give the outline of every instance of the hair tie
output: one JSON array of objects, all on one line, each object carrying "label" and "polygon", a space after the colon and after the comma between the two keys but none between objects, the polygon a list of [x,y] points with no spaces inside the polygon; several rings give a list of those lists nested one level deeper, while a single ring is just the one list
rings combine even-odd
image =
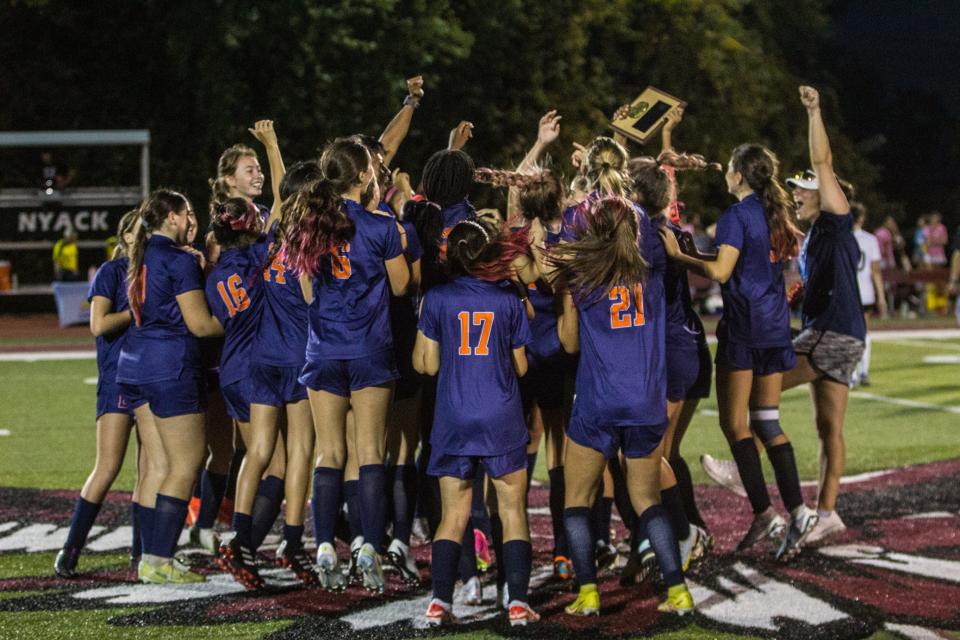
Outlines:
[{"label": "hair tie", "polygon": [[490,239],[489,235],[486,230],[482,225],[477,222],[473,220],[465,220],[458,223],[458,225],[463,224],[470,225],[480,230],[484,237],[485,243],[489,243]]}]

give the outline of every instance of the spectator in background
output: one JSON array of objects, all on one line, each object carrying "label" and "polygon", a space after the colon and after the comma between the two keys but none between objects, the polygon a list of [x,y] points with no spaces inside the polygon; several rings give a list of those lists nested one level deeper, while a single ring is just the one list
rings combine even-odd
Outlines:
[{"label": "spectator in background", "polygon": [[868,330],[866,334],[864,351],[857,371],[854,375],[853,384],[869,385],[869,370],[871,347],[871,339],[869,331],[869,316],[874,312],[878,312],[881,317],[887,317],[887,306],[881,268],[881,256],[880,245],[876,237],[862,228],[866,218],[866,208],[861,202],[850,202],[851,212],[854,217],[854,235],[860,250],[860,257],[857,276],[861,303],[864,313],[865,324]]},{"label": "spectator in background", "polygon": [[923,227],[923,234],[924,244],[926,248],[925,255],[925,263],[934,266],[942,266],[947,264],[947,258],[945,249],[949,240],[948,230],[942,222],[942,215],[937,211],[933,211],[926,216],[927,220],[927,224]]},{"label": "spectator in background", "polygon": [[953,238],[951,249],[950,272],[948,284],[948,294],[954,298],[955,312],[958,324],[960,324],[960,226],[958,226]]},{"label": "spectator in background", "polygon": [[77,233],[71,229],[64,231],[64,237],[54,244],[52,256],[54,269],[54,279],[58,281],[80,281],[77,239]]},{"label": "spectator in background", "polygon": [[874,234],[879,243],[881,252],[881,269],[894,269],[901,268],[905,271],[910,272],[910,262],[906,260],[905,247],[905,241],[893,216],[888,215],[881,226],[874,230]]},{"label": "spectator in background", "polygon": [[912,262],[915,267],[922,267],[927,261],[926,257],[925,230],[928,223],[926,214],[918,218],[916,226],[913,233],[913,243]]}]

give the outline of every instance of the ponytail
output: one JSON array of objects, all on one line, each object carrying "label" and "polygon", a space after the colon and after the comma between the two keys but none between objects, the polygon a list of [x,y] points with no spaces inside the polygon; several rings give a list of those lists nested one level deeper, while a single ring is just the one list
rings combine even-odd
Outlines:
[{"label": "ponytail", "polygon": [[141,325],[142,319],[141,315],[145,292],[145,274],[143,264],[148,234],[159,230],[169,213],[177,213],[189,205],[186,197],[175,191],[164,189],[158,189],[150,194],[137,211],[137,219],[134,229],[135,239],[128,249],[129,261],[127,276],[127,291],[129,305],[137,326]]},{"label": "ponytail", "polygon": [[585,215],[579,238],[575,242],[553,246],[546,257],[547,262],[556,269],[556,282],[560,288],[568,288],[579,301],[595,301],[615,286],[631,287],[645,280],[649,267],[640,252],[640,238],[637,212],[629,201],[621,197],[607,196],[593,203],[589,215]]},{"label": "ponytail", "polygon": [[268,259],[268,264],[282,247],[289,266],[297,272],[314,278],[319,266],[320,259],[342,244],[352,239],[356,231],[355,224],[344,212],[340,191],[331,180],[324,178],[309,185],[286,200],[282,205],[279,229],[280,242],[275,244]]},{"label": "ponytail", "polygon": [[485,281],[495,282],[510,279],[514,272],[512,264],[517,257],[528,254],[528,226],[514,232],[502,232],[486,221],[480,220],[467,220],[456,224],[448,237],[447,268],[450,276],[469,275]]},{"label": "ponytail", "polygon": [[793,220],[794,216],[794,207],[788,194],[779,181],[779,161],[771,151],[758,144],[742,144],[734,150],[731,160],[733,170],[740,173],[746,183],[757,195],[761,200],[769,230],[771,250],[779,262],[786,262],[798,255],[801,235]]},{"label": "ponytail", "polygon": [[403,220],[412,224],[422,247],[423,253],[421,263],[422,267],[422,288],[425,292],[434,285],[444,280],[440,270],[441,258],[440,249],[442,242],[443,225],[441,209],[438,204],[422,199],[414,199],[405,203],[402,216]]},{"label": "ponytail", "polygon": [[624,197],[629,196],[629,183],[625,173],[628,157],[626,150],[612,138],[602,136],[595,139],[588,148],[585,157],[586,175],[593,190],[605,195]]},{"label": "ponytail", "polygon": [[117,233],[117,243],[111,255],[111,261],[128,255],[130,248],[124,239],[125,234],[134,232],[136,224],[139,218],[139,213],[136,208],[125,213],[121,218],[118,224]]}]

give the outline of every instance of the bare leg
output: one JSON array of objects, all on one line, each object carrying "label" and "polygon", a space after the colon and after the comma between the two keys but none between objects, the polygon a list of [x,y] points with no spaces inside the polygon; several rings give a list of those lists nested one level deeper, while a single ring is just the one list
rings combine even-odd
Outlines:
[{"label": "bare leg", "polygon": [[848,402],[849,388],[845,385],[825,378],[813,383],[813,393],[816,410],[816,422],[820,444],[820,477],[818,503],[818,508],[825,511],[835,511],[840,482],[845,464],[845,444],[843,434],[844,418]]},{"label": "bare leg", "polygon": [[128,444],[132,422],[130,417],[125,414],[115,413],[105,413],[98,418],[97,425],[96,462],[81,491],[81,497],[89,502],[98,504],[102,502],[107,492],[116,478],[121,468]]}]

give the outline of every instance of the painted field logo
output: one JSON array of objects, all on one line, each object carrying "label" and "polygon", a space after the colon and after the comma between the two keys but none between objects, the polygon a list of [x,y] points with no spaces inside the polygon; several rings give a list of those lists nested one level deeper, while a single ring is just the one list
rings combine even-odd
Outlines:
[{"label": "painted field logo", "polygon": [[[808,549],[790,566],[776,565],[767,549],[735,557],[731,551],[750,519],[742,499],[714,487],[698,487],[698,497],[717,541],[717,549],[687,576],[698,607],[692,622],[711,631],[779,638],[862,638],[883,630],[908,638],[936,638],[939,631],[960,631],[960,524],[956,488],[960,482],[960,460],[864,476],[861,481],[846,484],[840,507],[849,528],[840,538],[819,549]],[[0,579],[0,592],[27,592],[0,598],[0,612],[119,609],[109,624],[119,626],[215,624],[272,620],[292,622],[277,637],[396,639],[422,633],[422,617],[430,598],[427,588],[409,589],[393,578],[386,596],[372,597],[356,588],[338,595],[300,587],[288,571],[270,567],[263,554],[266,589],[248,594],[228,576],[209,570],[207,583],[186,586],[142,585],[132,582],[132,572],[118,566],[67,582],[47,574]],[[574,598],[568,587],[552,579],[546,490],[535,489],[531,497],[531,522],[536,555],[530,602],[543,616],[542,623],[523,634],[532,637],[586,639],[631,637],[683,629],[690,620],[665,617],[655,611],[660,596],[648,585],[622,588],[612,573],[601,577],[602,615],[599,619],[570,618],[562,610]],[[65,539],[72,493],[4,489],[0,491],[0,566],[8,576],[17,557],[59,549]],[[131,532],[125,518],[127,496],[116,494],[111,496],[91,536],[88,554],[125,551]],[[458,630],[509,633],[503,613],[495,604],[493,585],[487,583],[482,607],[454,606],[463,624]],[[426,584],[428,577],[428,548],[414,549]],[[194,553],[200,567],[210,559]],[[30,512],[29,523],[18,516]]]}]

